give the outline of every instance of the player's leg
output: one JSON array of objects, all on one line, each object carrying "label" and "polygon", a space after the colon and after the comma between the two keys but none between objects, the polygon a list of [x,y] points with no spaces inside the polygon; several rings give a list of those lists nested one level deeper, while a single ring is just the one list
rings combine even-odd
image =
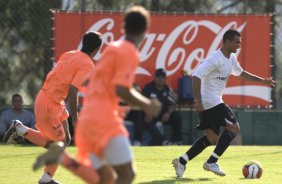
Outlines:
[{"label": "player's leg", "polygon": [[59,164],[59,163],[68,170],[82,179],[87,183],[89,183],[93,184],[98,183],[100,179],[98,174],[97,173],[94,168],[93,168],[89,165],[82,164],[78,162],[73,158],[63,151],[65,150],[64,142],[55,142],[50,145],[50,147],[47,152],[43,154],[38,157],[33,165],[33,169],[36,170],[45,165],[54,164]]},{"label": "player's leg", "polygon": [[[60,141],[64,142],[64,148],[69,145],[71,137],[69,132],[69,128],[67,120],[64,120],[61,125],[60,127],[57,127],[56,132],[47,131],[52,135],[47,136],[51,138],[50,139],[57,141]],[[56,163],[54,164],[50,164],[45,166],[43,175],[42,177],[46,176],[47,173],[51,178],[53,178],[58,168],[58,164]],[[48,142],[47,148],[49,148],[49,144],[54,142],[52,141],[53,142]],[[63,130],[63,134],[61,133]]]},{"label": "player's leg", "polygon": [[114,177],[112,173],[111,169],[106,166],[105,165],[102,169],[106,176],[102,177],[107,179],[106,181],[100,180],[100,173],[96,171],[96,170],[92,165],[88,164],[83,164],[67,154],[68,153],[63,153],[61,159],[61,165],[71,172],[72,173],[79,177],[87,183],[95,184],[98,183],[113,184],[114,182]]},{"label": "player's leg", "polygon": [[196,140],[188,151],[181,157],[180,158],[180,162],[184,164],[191,160],[203,151],[204,149],[213,144],[216,144],[218,137],[218,136],[213,130],[209,129],[208,129],[205,131],[206,133],[207,134],[201,137]]},{"label": "player's leg", "polygon": [[128,184],[132,183],[135,176],[135,172],[133,168],[132,158],[133,160],[132,152],[128,138],[127,138],[123,136],[119,136],[112,138],[107,145],[105,149],[105,157],[107,161],[114,169],[117,175],[117,177],[116,184]]},{"label": "player's leg", "polygon": [[[16,122],[12,123],[6,134],[6,139],[10,139],[11,138],[7,138],[12,135],[17,136],[23,136],[23,137],[36,145],[44,147],[45,147],[49,146],[47,144],[48,140],[46,137],[46,135],[41,131],[45,129],[45,126],[52,126],[52,120],[51,122],[49,121],[52,116],[56,117],[59,113],[55,111],[53,113],[54,106],[41,92],[37,95],[34,108],[36,124],[35,125],[37,129],[38,130],[31,129],[25,126],[20,122],[18,121],[14,121]],[[59,108],[61,107],[60,105]]]},{"label": "player's leg", "polygon": [[209,128],[209,122],[208,117],[207,117],[209,113],[207,111],[203,111],[205,112],[199,113],[200,123],[196,128],[198,130],[205,130],[207,134],[197,139],[186,153],[185,153],[180,157],[173,160],[172,161],[173,166],[175,169],[177,177],[183,177],[183,175],[185,171],[187,162],[190,161],[204,150],[204,149],[212,144],[215,144],[215,141],[213,140],[217,140],[218,137],[216,133],[214,133],[214,131]]},{"label": "player's leg", "polygon": [[172,163],[175,169],[176,173],[176,174],[178,177],[182,177],[185,171],[187,162],[190,161],[198,155],[206,148],[212,144],[215,144],[218,137],[211,129],[207,129],[206,131],[206,135],[203,136],[197,139],[193,144],[189,150],[180,157],[173,160]]},{"label": "player's leg", "polygon": [[218,142],[213,153],[210,158],[209,158],[207,162],[210,163],[214,163],[218,161],[218,159],[225,151],[229,146],[232,140],[235,138],[237,133],[239,133],[240,128],[239,125],[240,124],[235,124],[231,125],[228,125],[226,126],[224,131],[220,136],[218,140]]},{"label": "player's leg", "polygon": [[223,125],[225,126],[225,131],[221,134],[219,138],[216,146],[213,153],[212,154],[209,158],[204,164],[204,169],[211,171],[218,175],[223,176],[225,175],[224,171],[222,171],[217,163],[218,160],[229,146],[231,142],[236,136],[237,133],[239,133],[240,129],[239,125],[233,112],[225,104],[221,104],[218,108],[216,113],[214,113],[217,118],[213,119],[214,123],[219,123],[218,126]]},{"label": "player's leg", "polygon": [[12,142],[12,139],[16,139],[19,136],[21,136],[28,140],[34,144],[42,147],[46,147],[47,140],[46,136],[39,131],[25,126],[18,120],[12,120],[9,128],[6,132],[3,139],[5,143],[6,142]]}]

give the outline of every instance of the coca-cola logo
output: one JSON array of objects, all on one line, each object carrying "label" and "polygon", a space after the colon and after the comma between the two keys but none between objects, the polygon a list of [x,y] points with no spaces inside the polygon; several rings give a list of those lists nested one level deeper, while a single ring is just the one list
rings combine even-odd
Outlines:
[{"label": "coca-cola logo", "polygon": [[[171,32],[163,33],[159,33],[151,32],[147,34],[140,49],[140,54],[141,66],[138,67],[136,74],[151,76],[150,71],[146,68],[142,67],[142,63],[150,61],[151,62],[150,58],[155,55],[155,69],[160,68],[164,68],[167,72],[168,76],[172,75],[177,72],[184,70],[186,71],[188,75],[191,75],[203,59],[219,48],[221,43],[223,34],[229,29],[236,29],[241,33],[246,26],[247,22],[243,22],[242,24],[239,24],[235,21],[231,21],[227,24],[223,26],[209,20],[193,21],[195,20],[188,20],[175,27]],[[113,41],[123,39],[124,35],[119,38],[115,37],[115,33],[111,31],[115,25],[119,25],[119,23],[117,24],[114,19],[110,18],[104,18],[94,23],[87,31],[96,31],[100,32],[101,29],[107,30],[106,32],[102,32],[103,36],[103,44],[106,45]],[[188,50],[184,47],[187,47],[198,39],[199,39],[199,33],[198,35],[200,29],[207,29],[213,33],[214,33],[214,38],[209,48],[198,47],[193,50]],[[100,52],[93,58],[98,61],[102,54],[101,53]],[[156,42],[162,43],[158,49],[155,45]],[[182,46],[177,46],[180,44],[175,41],[180,41]],[[78,48],[82,47],[80,41]],[[170,68],[171,65],[174,65],[174,68]],[[192,62],[197,63],[192,66]],[[236,53],[239,54],[240,50]]]},{"label": "coca-cola logo", "polygon": [[[136,82],[142,87],[153,78],[154,71],[158,68],[164,68],[167,72],[167,82],[173,89],[178,90],[178,80],[181,76],[184,69],[188,75],[192,74],[200,63],[213,52],[220,48],[223,35],[230,28],[238,30],[242,36],[241,48],[237,52],[238,60],[243,69],[260,76],[265,77],[271,77],[271,35],[270,23],[272,17],[268,15],[197,15],[179,14],[175,15],[163,14],[152,15],[152,24],[149,32],[146,36],[140,47],[140,64],[136,71]],[[102,48],[94,58],[97,62],[100,59],[106,45],[114,41],[119,40],[124,38],[121,26],[122,24],[122,14],[108,13],[103,12],[99,13],[91,13],[82,15],[79,13],[59,13],[55,14],[55,51],[54,53],[56,61],[63,52],[76,48],[80,49],[81,43],[77,44],[80,40],[82,33],[88,31],[97,31],[103,34],[103,43]],[[271,87],[259,83],[243,82],[231,76],[224,92],[224,101],[233,106],[241,105],[239,106],[256,106],[254,105],[266,106],[271,104]],[[73,30],[67,33],[66,30]]]}]

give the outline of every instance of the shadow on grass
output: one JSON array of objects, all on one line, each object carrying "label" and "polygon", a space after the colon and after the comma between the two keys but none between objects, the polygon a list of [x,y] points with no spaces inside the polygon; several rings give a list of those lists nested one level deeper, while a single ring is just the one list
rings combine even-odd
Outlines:
[{"label": "shadow on grass", "polygon": [[[235,158],[233,157],[238,158],[249,156],[255,157],[256,156],[263,156],[261,155],[265,156],[266,154],[266,152],[262,152],[264,153],[259,153],[247,155],[243,155],[239,156],[240,155],[236,156],[227,156],[223,159],[233,159]],[[271,155],[280,154],[282,153],[282,151],[275,151],[273,152],[267,152],[267,155]]]},{"label": "shadow on grass", "polygon": [[189,183],[190,182],[200,181],[204,182],[206,181],[210,181],[213,179],[211,178],[200,178],[196,179],[184,178],[172,178],[168,179],[159,180],[151,181],[138,183],[141,184],[173,184],[177,182]]}]

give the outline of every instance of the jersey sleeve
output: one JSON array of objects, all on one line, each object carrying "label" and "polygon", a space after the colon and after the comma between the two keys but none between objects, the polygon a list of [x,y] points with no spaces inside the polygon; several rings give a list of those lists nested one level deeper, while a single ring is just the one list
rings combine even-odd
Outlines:
[{"label": "jersey sleeve", "polygon": [[240,74],[244,71],[243,70],[238,61],[235,55],[233,61],[233,66],[231,74],[235,76],[237,76],[242,75]]},{"label": "jersey sleeve", "polygon": [[207,78],[205,77],[208,76],[211,72],[215,70],[217,66],[214,60],[210,58],[209,58],[205,60],[199,65],[199,66],[193,74],[192,76],[195,76],[200,78],[201,79]]}]

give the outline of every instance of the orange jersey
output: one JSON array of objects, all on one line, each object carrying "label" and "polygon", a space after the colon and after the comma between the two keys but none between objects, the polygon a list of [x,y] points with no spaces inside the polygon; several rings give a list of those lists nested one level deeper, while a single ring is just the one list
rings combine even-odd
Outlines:
[{"label": "orange jersey", "polygon": [[81,85],[83,81],[87,75],[94,67],[92,59],[86,54],[78,50],[73,51],[65,52],[60,57],[55,67],[48,74],[43,86],[41,90],[45,95],[50,100],[56,103],[63,103],[68,93],[70,85],[72,85],[81,90]]},{"label": "orange jersey", "polygon": [[119,106],[120,97],[117,96],[116,91],[116,86],[118,85],[130,88],[132,87],[134,82],[136,69],[140,61],[139,56],[139,52],[135,46],[131,42],[123,40],[111,43],[105,50],[100,60],[91,74],[89,83],[85,94],[84,103],[76,129],[76,144],[81,152],[94,152],[99,155],[101,155],[104,147],[110,138],[119,135],[127,136],[128,134],[123,124],[123,119],[119,114],[120,107]]}]

